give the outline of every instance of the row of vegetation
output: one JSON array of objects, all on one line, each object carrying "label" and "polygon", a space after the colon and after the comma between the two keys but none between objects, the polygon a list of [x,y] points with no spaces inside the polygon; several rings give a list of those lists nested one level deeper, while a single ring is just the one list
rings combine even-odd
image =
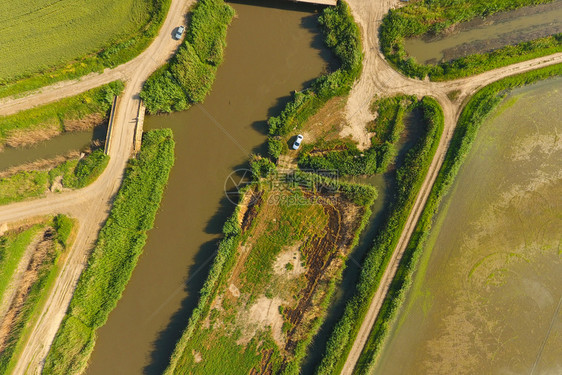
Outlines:
[{"label": "row of vegetation", "polygon": [[423,118],[424,134],[408,152],[402,164],[396,171],[396,191],[385,221],[380,227],[374,241],[373,247],[366,255],[354,295],[347,302],[342,316],[336,325],[327,343],[325,356],[317,369],[317,374],[335,374],[341,371],[373,296],[379,285],[380,280],[396,246],[399,238],[437,148],[444,125],[443,113],[437,102],[429,97],[424,97],[419,105]]},{"label": "row of vegetation", "polygon": [[[64,189],[77,189],[82,188],[94,182],[103,172],[109,161],[109,156],[105,155],[100,148],[80,159],[70,159],[49,170],[41,171],[37,170],[31,171],[24,171],[18,172],[11,176],[0,179],[0,205],[21,201],[27,199],[41,197],[53,186],[53,191]],[[54,187],[55,182],[60,182],[60,187]]]},{"label": "row of vegetation", "polygon": [[356,372],[360,374],[367,374],[374,365],[378,354],[404,300],[406,292],[412,283],[412,276],[431,230],[433,222],[437,213],[440,203],[449,190],[466,156],[470,150],[479,128],[486,118],[512,89],[555,76],[562,76],[562,64],[507,78],[487,86],[476,93],[466,106],[461,115],[443,165],[441,169],[403,257],[395,278],[392,283],[369,338],[360,358]]},{"label": "row of vegetation", "polygon": [[47,356],[43,374],[77,374],[83,371],[94,346],[97,329],[105,324],[109,313],[117,304],[137,262],[147,238],[147,231],[151,229],[174,161],[174,144],[171,129],[150,131],[144,134],[142,147],[137,159],[132,159],[126,171],[122,186],[115,199],[109,217],[101,231],[96,245],[89,259],[89,263],[80,278],[67,312]]},{"label": "row of vegetation", "polygon": [[31,144],[39,140],[43,140],[65,131],[81,130],[98,125],[104,121],[113,103],[113,97],[120,94],[124,87],[123,82],[115,81],[106,85],[96,88],[75,96],[63,99],[57,102],[19,112],[13,115],[0,117],[0,149],[6,145],[14,147]]},{"label": "row of vegetation", "polygon": [[300,168],[305,169],[337,171],[341,175],[368,175],[385,172],[397,153],[396,146],[404,129],[404,115],[422,104],[415,97],[402,95],[394,97],[378,99],[373,103],[372,110],[377,114],[376,119],[367,129],[375,133],[371,140],[371,147],[364,151],[359,150],[356,144],[349,140],[336,139],[328,142],[320,140],[312,144],[307,144],[303,146],[298,158],[298,164]]},{"label": "row of vegetation", "polygon": [[49,290],[53,284],[60,269],[58,261],[61,256],[70,246],[72,241],[71,236],[75,221],[63,215],[59,215],[45,223],[33,225],[29,228],[17,233],[10,233],[0,237],[0,297],[9,282],[22,256],[35,237],[43,231],[48,241],[46,253],[40,261],[31,272],[35,273],[33,282],[26,292],[25,300],[11,323],[10,330],[5,338],[3,347],[0,351],[0,374],[6,374],[13,370],[30,328],[39,316],[41,308],[45,301]]},{"label": "row of vegetation", "polygon": [[348,5],[340,0],[336,7],[326,8],[318,18],[324,35],[324,41],[339,59],[341,66],[335,71],[329,74],[321,76],[312,83],[311,87],[301,92],[295,92],[292,100],[278,116],[269,118],[269,132],[270,136],[269,145],[270,154],[274,159],[278,158],[284,148],[284,143],[280,138],[299,128],[331,98],[348,94],[354,82],[361,75],[363,59],[360,32],[352,16]]},{"label": "row of vegetation", "polygon": [[177,111],[187,109],[191,104],[203,101],[213,84],[218,66],[222,63],[226,39],[227,28],[234,15],[234,10],[222,0],[199,0],[191,16],[190,23],[185,39],[177,53],[169,63],[158,70],[147,80],[140,95],[150,113]]},{"label": "row of vegetation", "polygon": [[[42,0],[11,6],[10,0],[0,0],[0,7],[8,18],[1,20],[9,31],[4,33],[5,41],[0,37],[6,54],[0,65],[0,84],[0,98],[31,90],[63,80],[76,78],[92,72],[114,67],[132,59],[145,49],[158,33],[170,6],[171,0],[124,0],[116,3],[110,0],[101,0],[94,2],[86,0],[72,1],[64,0],[54,3]],[[91,24],[93,16],[96,24]]]},{"label": "row of vegetation", "polygon": [[[308,347],[323,321],[325,312],[343,268],[340,261],[357,242],[358,238],[370,215],[369,208],[376,197],[376,190],[369,186],[348,184],[311,174],[299,172],[292,175],[272,189],[269,180],[256,177],[256,183],[248,187],[245,196],[223,228],[224,237],[219,245],[217,255],[201,294],[198,305],[192,314],[188,325],[174,352],[166,374],[204,373],[208,374],[235,373],[260,373],[267,369],[273,373],[297,374]],[[263,299],[277,305],[283,323],[278,336],[266,325],[253,330],[252,309]],[[346,229],[333,227],[334,221],[329,219],[335,215],[346,216]],[[311,281],[312,275],[322,269],[318,261],[333,265],[320,275],[326,279]],[[284,264],[274,266],[280,254],[287,251],[292,251]],[[311,292],[313,307],[300,301]],[[337,233],[328,243],[322,243],[329,232]],[[239,296],[231,298],[232,284],[239,290]],[[360,207],[360,212],[350,213],[345,210],[349,207]],[[339,203],[321,200],[330,196],[340,199]],[[255,204],[246,208],[246,198],[254,200]],[[303,270],[296,275],[290,274],[297,266]],[[302,319],[294,319],[297,314],[304,314]],[[274,179],[280,178],[272,174]]]},{"label": "row of vegetation", "polygon": [[383,20],[380,32],[381,47],[384,54],[389,61],[402,72],[411,77],[423,78],[428,76],[433,80],[446,80],[473,75],[488,70],[512,64],[518,62],[562,51],[562,33],[552,36],[501,48],[489,53],[474,54],[450,61],[440,63],[436,65],[423,65],[416,62],[414,58],[408,56],[404,48],[404,42],[406,38],[418,37],[425,34],[436,35],[457,24],[481,16],[485,17],[501,11],[510,10],[526,6],[550,2],[554,0],[492,0],[483,2],[478,0],[455,1],[445,0],[425,0],[414,2],[404,7],[391,10]]}]

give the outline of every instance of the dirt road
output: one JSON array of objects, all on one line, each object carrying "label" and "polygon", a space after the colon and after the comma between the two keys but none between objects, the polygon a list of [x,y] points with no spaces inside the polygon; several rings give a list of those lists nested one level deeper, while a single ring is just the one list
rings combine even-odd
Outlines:
[{"label": "dirt road", "polygon": [[[401,93],[422,96],[428,95],[437,99],[444,111],[445,122],[443,134],[437,150],[389,264],[383,275],[378,289],[373,298],[345,364],[341,374],[352,374],[361,353],[364,347],[396,271],[440,169],[453,134],[454,129],[463,106],[471,95],[475,93],[478,89],[502,78],[553,64],[562,63],[562,53],[552,55],[504,67],[467,78],[444,82],[434,82],[415,80],[404,76],[393,69],[384,59],[380,50],[378,40],[378,30],[383,17],[391,7],[399,6],[398,1],[347,0],[356,21],[361,26],[364,54],[364,69],[361,77],[352,90],[346,108],[347,126],[341,132],[342,136],[351,135],[364,148],[368,147],[370,141],[365,125],[374,118],[369,109],[369,105],[375,95],[387,96]],[[447,96],[448,92],[459,90],[457,98],[453,103]]]},{"label": "dirt road", "polygon": [[13,374],[39,374],[50,346],[68,306],[78,279],[86,263],[89,252],[92,248],[102,223],[106,220],[112,200],[121,183],[124,171],[132,149],[134,128],[139,101],[138,95],[143,83],[150,74],[174,54],[180,42],[172,39],[171,34],[174,28],[185,23],[185,14],[194,0],[173,0],[168,14],[159,34],[148,48],[136,58],[114,69],[108,70],[101,74],[92,74],[79,80],[63,82],[43,89],[38,93],[18,99],[5,99],[0,102],[0,114],[8,114],[71,96],[116,79],[122,79],[127,83],[115,116],[109,164],[104,172],[95,183],[81,190],[60,194],[54,194],[42,199],[5,206],[0,209],[0,223],[10,222],[39,215],[65,213],[79,220],[79,228],[77,238],[65,262],[38,320],[33,329],[15,369]]}]

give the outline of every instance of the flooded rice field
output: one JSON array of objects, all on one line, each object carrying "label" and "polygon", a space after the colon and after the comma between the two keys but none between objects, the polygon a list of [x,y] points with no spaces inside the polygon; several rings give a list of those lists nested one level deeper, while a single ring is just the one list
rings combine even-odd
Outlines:
[{"label": "flooded rice field", "polygon": [[406,299],[379,359],[374,374],[562,374],[562,249],[561,245],[562,219],[562,79],[556,78],[513,91],[483,124],[449,194],[444,198]]},{"label": "flooded rice field", "polygon": [[427,64],[434,64],[441,61],[448,61],[476,53],[483,53],[509,45],[514,45],[519,43],[544,37],[562,32],[562,0],[551,3],[499,13],[486,18],[479,18],[456,26],[454,30],[442,33],[434,37],[428,36],[405,40],[405,51],[420,63]]}]

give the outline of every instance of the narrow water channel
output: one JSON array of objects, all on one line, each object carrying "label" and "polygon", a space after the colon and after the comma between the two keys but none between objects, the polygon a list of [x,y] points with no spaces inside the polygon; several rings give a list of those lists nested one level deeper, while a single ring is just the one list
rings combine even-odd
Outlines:
[{"label": "narrow water channel", "polygon": [[480,18],[458,25],[453,32],[440,34],[435,37],[426,36],[419,38],[406,39],[405,44],[405,49],[407,53],[421,63],[435,63],[441,61],[448,61],[476,53],[482,53],[506,46],[533,40],[562,32],[562,1],[558,0],[552,3],[528,7],[496,14],[486,18]]},{"label": "narrow water channel", "polygon": [[558,374],[562,373],[562,250],[561,246],[562,220],[562,121],[562,77],[514,90],[482,125],[449,193],[443,200],[401,311],[378,360],[374,374]]},{"label": "narrow water channel", "polygon": [[72,151],[79,151],[84,149],[90,145],[95,140],[101,140],[105,139],[106,126],[101,126],[93,131],[84,131],[63,133],[49,140],[41,142],[31,146],[18,148],[6,147],[0,154],[0,171],[16,166],[36,161],[42,159],[47,159],[66,154]]},{"label": "narrow water channel", "polygon": [[173,129],[176,142],[176,160],[155,224],[138,264],[118,306],[110,315],[107,324],[99,330],[99,335],[87,374],[161,374],[164,369],[197,301],[198,293],[205,279],[216,249],[222,224],[235,208],[225,197],[224,188],[225,178],[235,169],[246,164],[250,153],[263,151],[266,131],[266,118],[277,113],[288,100],[290,91],[302,89],[323,72],[333,59],[331,53],[324,47],[316,19],[317,8],[284,1],[264,1],[231,3],[237,14],[228,32],[228,46],[212,92],[203,104],[173,115],[149,116],[145,122],[146,130],[165,127]]}]

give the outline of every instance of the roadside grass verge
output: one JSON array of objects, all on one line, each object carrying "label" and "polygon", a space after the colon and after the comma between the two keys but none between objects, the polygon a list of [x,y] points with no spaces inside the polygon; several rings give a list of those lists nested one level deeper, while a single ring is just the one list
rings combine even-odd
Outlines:
[{"label": "roadside grass verge", "polygon": [[419,105],[423,115],[424,134],[408,152],[401,166],[396,171],[396,191],[394,199],[389,208],[389,214],[379,229],[371,249],[367,252],[359,278],[354,295],[347,302],[342,315],[332,332],[328,340],[325,354],[316,371],[317,374],[339,374],[346,360],[352,345],[370,304],[372,298],[378,287],[382,276],[395,248],[408,216],[417,196],[439,143],[444,124],[443,113],[437,102],[432,98],[424,97]]},{"label": "roadside grass verge", "polygon": [[400,71],[408,76],[422,79],[429,75],[431,80],[439,81],[474,75],[489,70],[562,51],[562,33],[536,40],[503,47],[488,53],[475,54],[435,65],[426,65],[420,64],[408,56],[404,48],[404,40],[428,33],[437,34],[450,27],[480,16],[488,16],[498,12],[520,8],[526,6],[551,2],[552,0],[495,0],[483,2],[478,0],[468,0],[460,2],[453,2],[446,0],[439,0],[433,1],[425,0],[412,3],[401,8],[390,10],[383,20],[380,32],[381,48],[386,58]]},{"label": "roadside grass verge", "polygon": [[42,197],[52,187],[54,183],[60,179],[60,188],[75,189],[82,188],[94,182],[101,174],[105,169],[109,161],[109,156],[105,155],[100,148],[87,155],[81,159],[74,159],[68,160],[49,170],[39,171],[22,171],[8,177],[0,178],[0,205],[16,202],[28,199]]},{"label": "roadside grass verge", "polygon": [[[26,273],[32,273],[33,281],[29,288],[23,291],[25,299],[21,306],[10,306],[17,311],[12,317],[10,329],[3,348],[0,352],[0,373],[4,374],[12,371],[23,348],[32,327],[38,318],[42,308],[61,268],[58,259],[72,246],[75,221],[63,215],[58,215],[42,224],[37,224],[21,234],[31,231],[35,237],[39,232],[44,231],[41,246],[48,246],[46,252],[39,261],[32,258],[37,254],[32,255],[31,263],[35,264],[33,270],[28,269]],[[29,245],[29,240],[23,250]]]},{"label": "roadside grass verge", "polygon": [[460,116],[454,135],[443,164],[426,204],[406,249],[398,270],[383,304],[358,363],[355,373],[366,374],[373,368],[390,330],[404,301],[407,292],[412,282],[412,278],[432,227],[442,199],[446,196],[466,156],[470,150],[477,133],[481,125],[487,117],[512,89],[556,76],[562,75],[562,63],[523,74],[506,78],[485,87],[478,91],[467,104]]},{"label": "roadside grass verge", "polygon": [[107,68],[112,68],[134,58],[146,48],[158,33],[169,9],[171,0],[127,0],[116,2],[105,0],[94,2],[83,0],[74,1],[64,0],[54,3],[44,0],[16,4],[8,0],[0,0],[0,6],[3,10],[0,23],[9,30],[0,36],[0,42],[7,54],[0,64],[0,98],[32,90],[63,80],[74,79],[92,72],[100,72]]},{"label": "roadside grass verge", "polygon": [[194,8],[184,41],[171,61],[151,75],[144,85],[140,95],[144,102],[149,113],[168,112],[184,110],[194,103],[202,102],[212,87],[218,66],[222,63],[226,39],[227,29],[234,15],[234,10],[222,0],[199,0]]},{"label": "roadside grass verge", "polygon": [[174,143],[171,129],[149,131],[144,134],[142,147],[137,159],[132,159],[128,167],[121,187],[116,197],[108,219],[100,232],[97,243],[79,280],[69,307],[48,354],[43,371],[44,374],[77,374],[83,372],[94,347],[97,329],[104,325],[110,312],[116,305],[131,275],[146,242],[147,233],[152,227],[174,160]]},{"label": "roadside grass verge", "polygon": [[38,224],[19,232],[10,232],[0,237],[0,297],[2,297],[7,288],[18,265],[27,247],[31,242],[33,238],[43,226]]},{"label": "roadside grass verge", "polygon": [[[272,170],[270,175],[248,186],[232,217],[227,220],[223,229],[224,237],[219,246],[216,257],[200,296],[199,302],[192,314],[187,327],[177,345],[165,374],[201,373],[206,374],[265,373],[297,374],[309,345],[320,326],[344,266],[344,260],[354,246],[370,215],[370,207],[376,198],[376,190],[372,187],[338,182],[320,176],[299,172],[289,176],[282,184],[272,188],[270,178],[278,180]],[[256,317],[256,312],[265,319],[265,323]],[[260,312],[264,306],[267,312]]]},{"label": "roadside grass verge", "polygon": [[124,88],[123,81],[115,81],[72,97],[66,98],[56,102],[27,110],[12,115],[0,117],[0,150],[5,146],[15,147],[29,145],[54,136],[62,132],[92,128],[105,120],[113,102],[113,96],[119,95]]}]

